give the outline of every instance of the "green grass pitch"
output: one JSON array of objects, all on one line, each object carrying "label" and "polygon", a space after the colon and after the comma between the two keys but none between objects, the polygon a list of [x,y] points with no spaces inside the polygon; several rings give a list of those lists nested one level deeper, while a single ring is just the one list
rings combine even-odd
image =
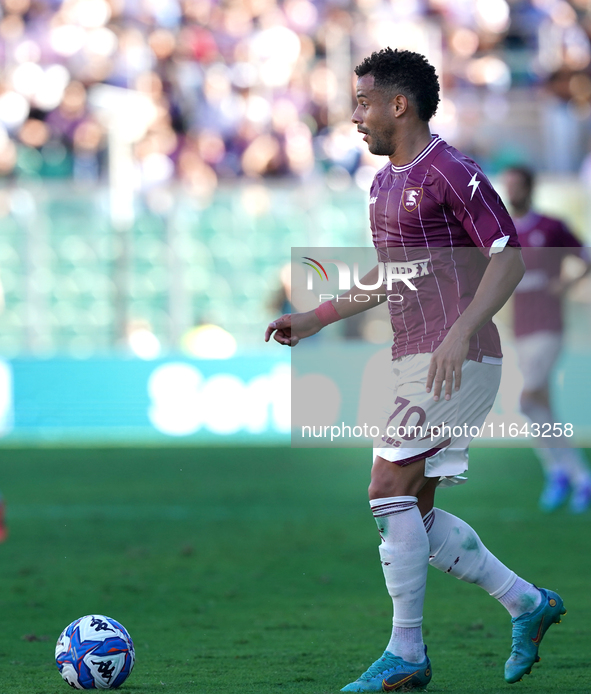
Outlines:
[{"label": "green grass pitch", "polygon": [[[109,615],[126,625],[136,644],[137,666],[122,690],[135,694],[163,693],[334,694],[380,655],[390,636],[391,602],[385,591],[377,549],[378,535],[365,498],[371,457],[369,450],[292,450],[288,448],[176,448],[0,450],[0,487],[7,501],[10,537],[0,548],[0,694],[57,694],[69,691],[53,663],[54,644],[61,630],[73,619],[92,612]],[[591,692],[591,590],[591,514],[574,517],[563,511],[545,517],[535,507],[542,479],[531,450],[474,449],[468,485],[439,492],[437,504],[471,523],[492,551],[525,578],[561,592],[569,612],[560,625],[550,628],[540,650],[542,661],[522,683],[506,685],[502,669],[510,648],[510,619],[503,608],[480,589],[430,569],[423,627],[435,673],[428,692],[517,692]]]}]

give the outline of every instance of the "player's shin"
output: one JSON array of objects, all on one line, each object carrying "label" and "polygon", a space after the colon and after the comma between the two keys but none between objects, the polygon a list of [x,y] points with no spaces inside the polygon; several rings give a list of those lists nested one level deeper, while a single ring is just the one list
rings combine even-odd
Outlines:
[{"label": "player's shin", "polygon": [[392,635],[387,650],[411,663],[422,663],[425,657],[421,626],[429,556],[429,544],[420,513],[417,507],[417,498],[409,496],[374,499],[370,503],[382,541],[379,549],[386,585],[393,602],[394,611]]},{"label": "player's shin", "polygon": [[430,548],[429,563],[436,568],[466,582],[478,585],[502,603],[513,618],[536,608],[540,601],[540,593],[536,587],[520,578],[493,555],[483,544],[476,532],[464,521],[438,508],[433,508],[423,519],[427,531]]}]

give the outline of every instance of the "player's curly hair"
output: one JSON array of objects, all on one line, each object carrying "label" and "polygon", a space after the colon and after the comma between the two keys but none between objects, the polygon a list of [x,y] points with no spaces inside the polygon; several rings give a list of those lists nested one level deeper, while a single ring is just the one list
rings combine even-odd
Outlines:
[{"label": "player's curly hair", "polygon": [[354,69],[358,78],[368,74],[373,75],[376,87],[391,91],[396,91],[414,102],[418,116],[422,120],[428,122],[435,114],[440,100],[439,93],[440,89],[438,77],[433,66],[419,53],[387,47],[378,52],[374,52]]}]

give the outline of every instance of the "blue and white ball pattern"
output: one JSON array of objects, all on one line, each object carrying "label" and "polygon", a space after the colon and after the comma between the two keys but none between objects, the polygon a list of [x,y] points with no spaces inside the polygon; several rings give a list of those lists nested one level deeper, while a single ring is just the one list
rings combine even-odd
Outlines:
[{"label": "blue and white ball pattern", "polygon": [[88,615],[76,620],[64,629],[57,642],[55,654],[57,666],[64,680],[75,689],[114,689],[120,686],[128,677],[135,663],[135,654],[132,639],[124,627],[116,621],[103,615]]}]

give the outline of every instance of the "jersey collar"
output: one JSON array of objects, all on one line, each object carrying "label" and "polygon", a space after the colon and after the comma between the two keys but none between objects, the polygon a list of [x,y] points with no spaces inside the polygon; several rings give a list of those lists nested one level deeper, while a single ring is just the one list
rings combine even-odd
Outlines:
[{"label": "jersey collar", "polygon": [[439,143],[443,141],[438,135],[434,134],[433,133],[431,142],[409,163],[403,166],[396,166],[391,163],[391,168],[393,172],[398,173],[403,172],[408,170],[428,156]]},{"label": "jersey collar", "polygon": [[542,216],[532,210],[529,210],[523,217],[519,218],[513,218],[513,221],[517,230],[522,232],[528,230],[536,225]]}]

